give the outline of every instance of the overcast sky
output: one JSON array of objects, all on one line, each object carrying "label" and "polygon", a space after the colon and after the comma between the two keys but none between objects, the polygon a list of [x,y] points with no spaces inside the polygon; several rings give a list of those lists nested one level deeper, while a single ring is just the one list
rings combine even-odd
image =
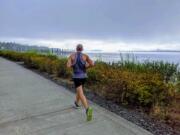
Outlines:
[{"label": "overcast sky", "polygon": [[46,45],[51,47],[66,48],[72,49],[76,43],[82,42],[88,50],[97,49],[108,51],[127,50],[142,50],[165,49],[176,49],[180,50],[180,0],[0,0],[0,41],[13,41],[32,44]]}]

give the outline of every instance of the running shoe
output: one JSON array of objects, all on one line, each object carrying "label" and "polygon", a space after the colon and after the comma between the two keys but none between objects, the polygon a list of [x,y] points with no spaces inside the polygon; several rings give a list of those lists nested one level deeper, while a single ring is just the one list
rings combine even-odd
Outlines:
[{"label": "running shoe", "polygon": [[86,110],[87,121],[91,121],[92,119],[93,113],[93,109],[91,107],[87,107],[89,108]]},{"label": "running shoe", "polygon": [[75,100],[74,105],[75,103],[75,108],[78,108],[76,109],[80,108],[80,106]]}]

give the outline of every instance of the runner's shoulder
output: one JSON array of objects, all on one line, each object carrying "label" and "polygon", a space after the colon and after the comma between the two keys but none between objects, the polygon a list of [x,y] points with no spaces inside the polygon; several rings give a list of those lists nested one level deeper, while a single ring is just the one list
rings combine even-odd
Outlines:
[{"label": "runner's shoulder", "polygon": [[83,55],[85,58],[89,58],[89,56],[87,54],[83,53]]},{"label": "runner's shoulder", "polygon": [[75,57],[75,53],[71,53],[69,56],[69,58],[74,58]]}]

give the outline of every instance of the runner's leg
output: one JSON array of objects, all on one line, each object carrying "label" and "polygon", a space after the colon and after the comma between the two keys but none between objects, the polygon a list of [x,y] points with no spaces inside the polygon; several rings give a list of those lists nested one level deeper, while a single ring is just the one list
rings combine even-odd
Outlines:
[{"label": "runner's leg", "polygon": [[79,94],[80,93],[76,92],[76,101],[74,101],[78,104],[79,104],[80,98]]},{"label": "runner's leg", "polygon": [[88,103],[86,97],[84,95],[82,85],[81,85],[75,89],[77,89],[77,92],[79,96],[80,100],[86,110],[88,107]]}]

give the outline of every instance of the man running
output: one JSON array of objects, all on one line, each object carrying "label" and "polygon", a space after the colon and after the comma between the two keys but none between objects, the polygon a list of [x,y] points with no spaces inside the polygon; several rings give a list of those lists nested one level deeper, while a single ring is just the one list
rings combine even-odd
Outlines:
[{"label": "man running", "polygon": [[92,119],[92,115],[93,111],[91,107],[90,108],[87,100],[83,92],[83,86],[86,81],[87,76],[86,69],[91,67],[95,65],[94,64],[92,60],[91,60],[87,54],[83,54],[82,52],[83,50],[83,46],[82,44],[78,44],[76,47],[76,52],[70,55],[69,59],[68,57],[67,67],[70,68],[72,67],[73,69],[73,79],[76,90],[76,99],[74,103],[77,108],[80,107],[79,104],[80,100],[86,110],[87,121],[91,121]]}]

